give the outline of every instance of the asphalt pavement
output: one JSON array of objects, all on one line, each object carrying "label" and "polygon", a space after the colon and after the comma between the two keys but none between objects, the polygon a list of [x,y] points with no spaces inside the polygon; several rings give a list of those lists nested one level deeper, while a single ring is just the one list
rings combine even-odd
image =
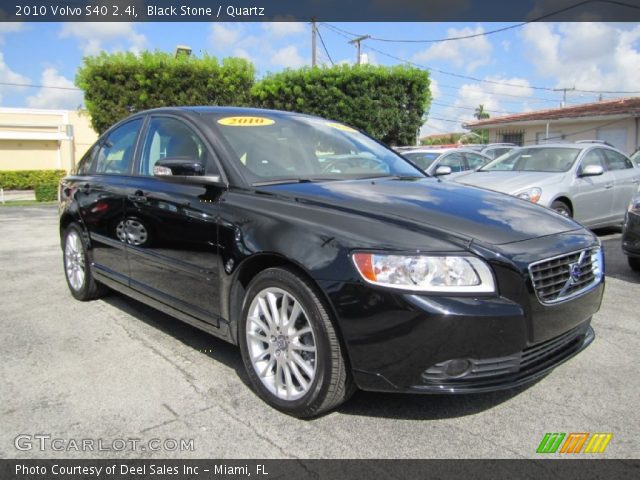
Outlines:
[{"label": "asphalt pavement", "polygon": [[[605,248],[607,283],[602,310],[592,319],[597,340],[586,350],[530,387],[490,394],[458,396],[418,396],[358,392],[347,404],[315,420],[297,420],[271,409],[251,392],[237,348],[115,292],[103,299],[84,303],[71,298],[63,276],[55,207],[0,207],[0,330],[0,458],[508,458],[538,458],[535,451],[546,432],[613,432],[613,437],[602,458],[638,458],[640,378],[637,367],[640,356],[640,275],[631,272],[620,249],[620,233],[612,230],[599,232]],[[94,449],[82,448],[82,440],[93,441]],[[116,439],[128,443],[122,452]]]}]

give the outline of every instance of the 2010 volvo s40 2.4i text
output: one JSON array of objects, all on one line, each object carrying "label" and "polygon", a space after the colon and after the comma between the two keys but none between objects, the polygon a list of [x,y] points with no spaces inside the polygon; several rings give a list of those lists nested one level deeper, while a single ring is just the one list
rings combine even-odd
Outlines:
[{"label": "2010 volvo s40 2.4i text", "polygon": [[265,110],[218,107],[164,108],[135,114],[104,133],[60,186],[60,231],[66,280],[73,296],[81,301],[96,298],[109,286],[239,346],[248,375],[258,395],[274,407],[295,416],[310,417],[339,405],[357,388],[380,391],[431,393],[485,392],[533,382],[592,342],[591,316],[599,309],[604,287],[602,250],[597,237],[573,221],[545,208],[506,195],[431,178],[390,149],[347,125],[306,115]]}]

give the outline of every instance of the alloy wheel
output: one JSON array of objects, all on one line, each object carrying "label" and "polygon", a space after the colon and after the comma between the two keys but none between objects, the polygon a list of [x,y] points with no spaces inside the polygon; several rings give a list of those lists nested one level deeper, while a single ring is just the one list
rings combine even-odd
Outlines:
[{"label": "alloy wheel", "polygon": [[280,288],[271,287],[260,291],[254,298],[249,308],[246,320],[246,340],[251,363],[262,384],[273,394],[280,399],[289,401],[301,398],[309,391],[315,379],[317,366],[317,351],[314,333],[306,312],[298,300],[286,291]]},{"label": "alloy wheel", "polygon": [[65,253],[65,272],[70,285],[75,291],[81,290],[85,281],[85,263],[84,254],[80,237],[76,231],[72,231],[66,236]]}]

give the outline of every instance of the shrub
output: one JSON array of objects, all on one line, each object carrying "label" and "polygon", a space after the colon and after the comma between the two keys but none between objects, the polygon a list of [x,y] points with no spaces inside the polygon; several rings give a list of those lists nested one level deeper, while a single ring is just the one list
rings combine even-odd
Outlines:
[{"label": "shrub", "polygon": [[6,190],[26,190],[35,189],[37,185],[44,184],[52,184],[57,185],[62,177],[67,173],[63,170],[20,170],[18,171],[0,171],[0,187]]},{"label": "shrub", "polygon": [[35,186],[35,197],[37,202],[54,201],[57,199],[57,195],[58,183],[42,183]]},{"label": "shrub", "polygon": [[312,114],[343,122],[363,130],[374,137],[388,144],[399,145],[414,144],[417,132],[423,122],[430,103],[429,76],[427,71],[403,66],[390,67],[367,65],[341,65],[329,68],[306,68],[285,71],[267,76],[252,88],[253,102],[256,106]]},{"label": "shrub", "polygon": [[177,56],[161,52],[145,52],[138,56],[130,53],[102,54],[85,58],[76,76],[76,85],[84,91],[86,106],[91,115],[93,128],[99,133],[103,133],[107,128],[136,111],[165,106],[202,105],[249,105],[250,91],[254,81],[254,67],[250,62],[239,58],[225,58],[220,64],[215,57],[205,56],[201,58],[183,55]]}]

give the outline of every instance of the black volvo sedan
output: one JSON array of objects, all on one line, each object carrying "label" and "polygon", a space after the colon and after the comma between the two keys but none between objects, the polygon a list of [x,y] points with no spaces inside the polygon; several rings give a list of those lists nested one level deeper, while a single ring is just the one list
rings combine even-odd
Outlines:
[{"label": "black volvo sedan", "polygon": [[403,157],[357,130],[338,122],[295,113],[224,107],[162,108],[138,113],[112,127],[88,150],[73,173],[60,184],[60,231],[66,279],[72,295],[79,300],[96,299],[108,289],[117,290],[238,346],[250,379],[258,395],[274,407],[297,417],[311,417],[341,404],[358,388],[379,391],[430,393],[469,393],[508,388],[534,381],[587,346],[595,338],[589,322],[599,308],[604,290],[604,263],[599,239],[580,225],[545,208],[506,195],[429,178]]}]

